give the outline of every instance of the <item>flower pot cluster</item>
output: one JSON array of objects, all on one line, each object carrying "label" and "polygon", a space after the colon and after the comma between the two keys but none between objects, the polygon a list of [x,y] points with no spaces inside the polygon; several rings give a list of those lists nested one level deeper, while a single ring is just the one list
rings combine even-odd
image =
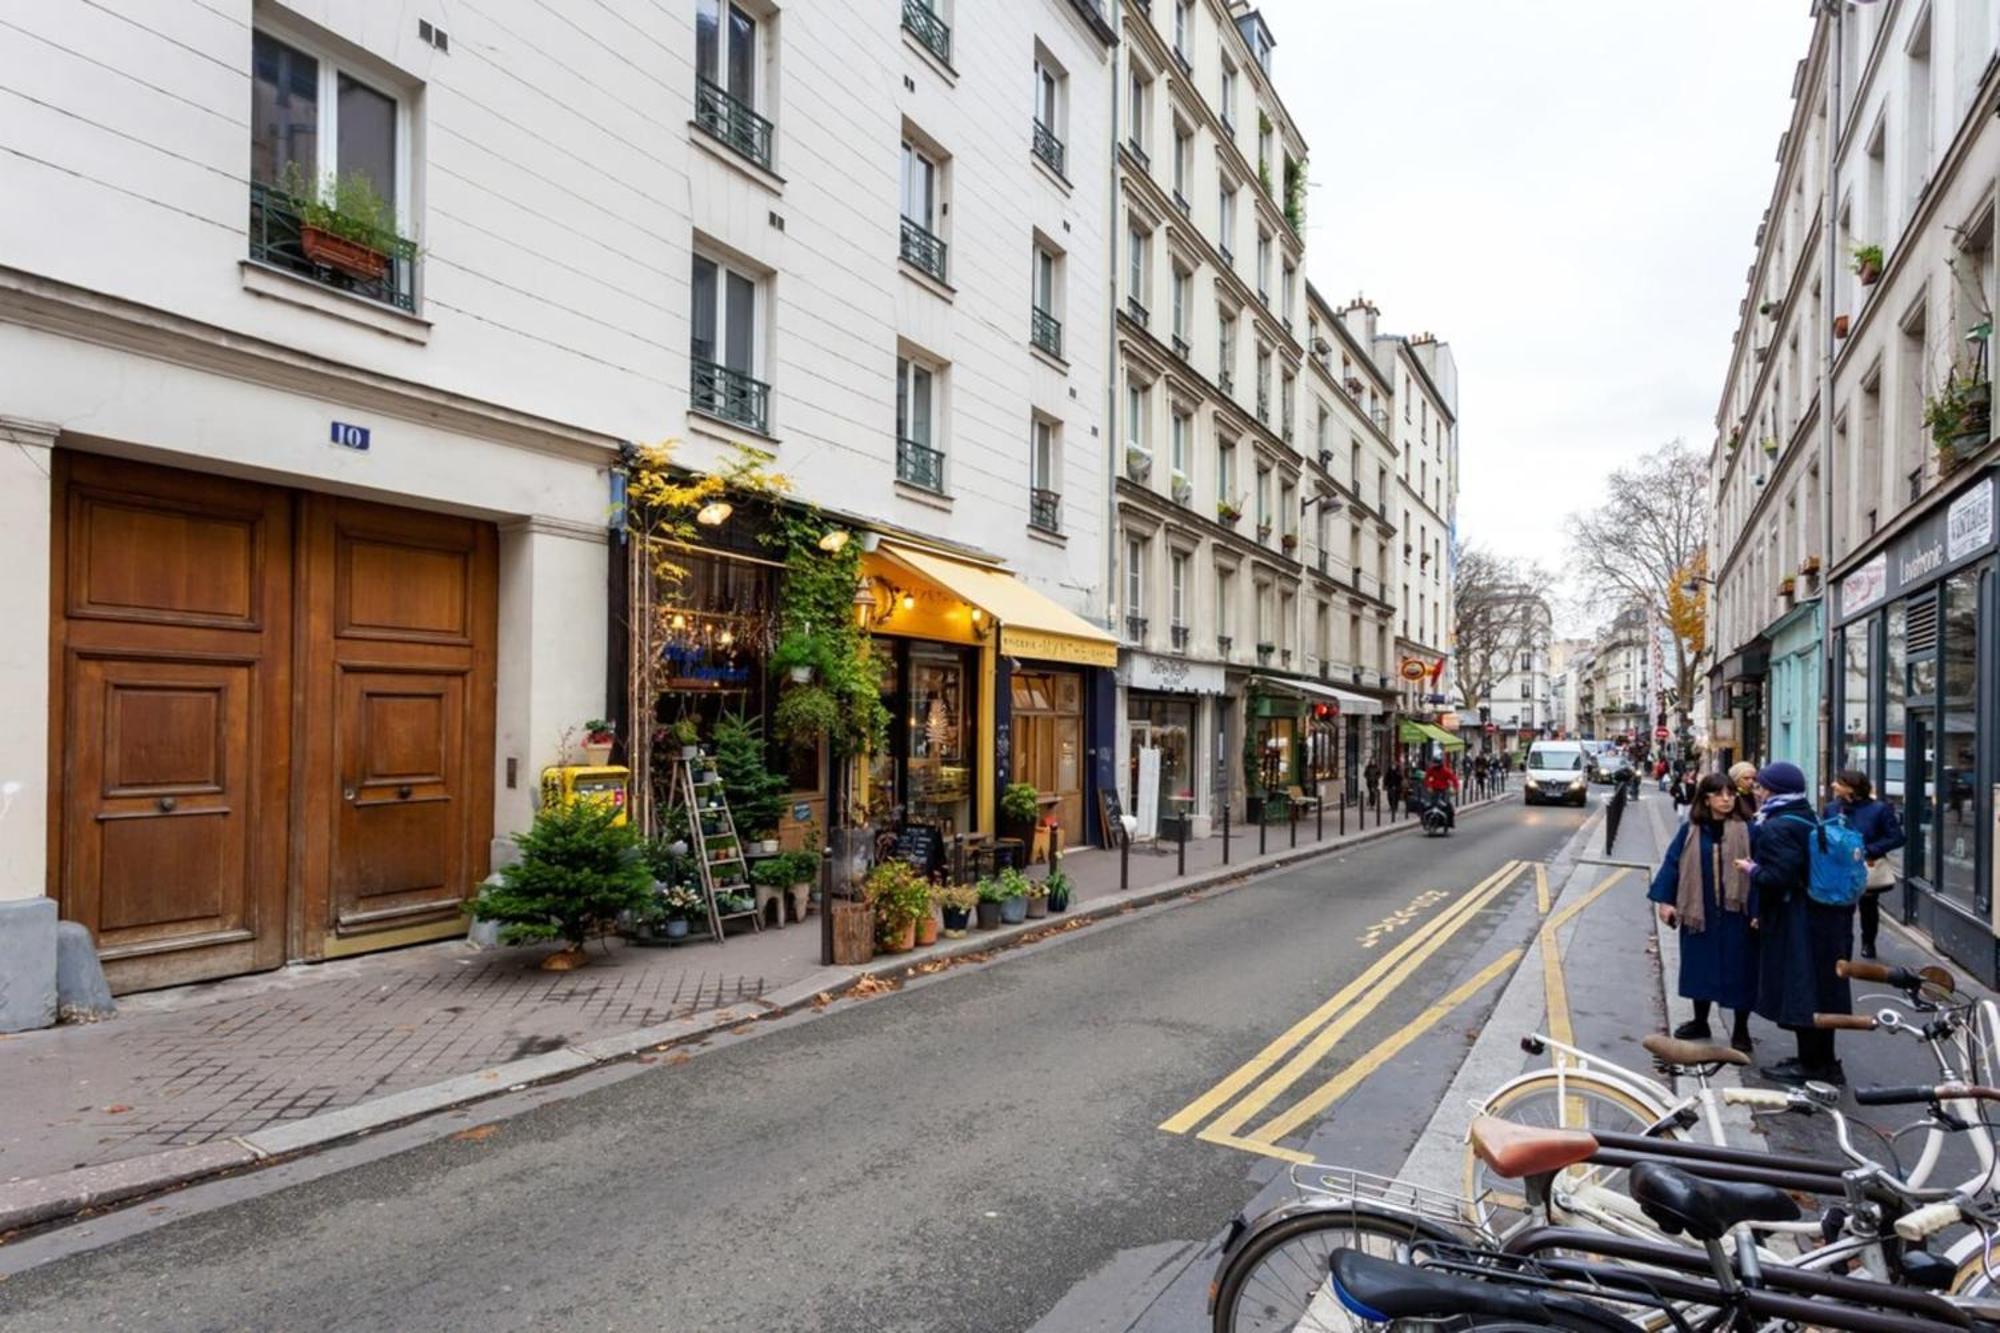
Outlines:
[{"label": "flower pot cluster", "polygon": [[1052,870],[1046,878],[1035,881],[1011,866],[969,888],[974,895],[978,929],[990,930],[1068,910],[1073,888],[1060,868]]},{"label": "flower pot cluster", "polygon": [[1852,268],[1862,286],[1872,286],[1881,278],[1884,262],[1884,253],[1880,245],[1864,245],[1855,248],[1852,253]]},{"label": "flower pot cluster", "polygon": [[1948,475],[1964,460],[1984,449],[1991,440],[1991,382],[1953,368],[1937,395],[1927,400],[1924,409],[1924,424],[1930,431],[1938,451],[1941,470]]}]

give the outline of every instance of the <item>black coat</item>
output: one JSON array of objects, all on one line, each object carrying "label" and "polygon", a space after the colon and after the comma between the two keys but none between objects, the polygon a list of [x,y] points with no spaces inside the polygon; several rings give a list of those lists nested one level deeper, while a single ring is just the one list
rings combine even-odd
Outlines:
[{"label": "black coat", "polygon": [[1809,895],[1810,840],[1814,835],[1810,806],[1802,802],[1768,816],[1752,827],[1752,858],[1758,866],[1751,879],[1759,916],[1759,976],[1755,1012],[1773,1022],[1788,1028],[1811,1028],[1814,1013],[1848,1013],[1852,1003],[1849,983],[1836,975],[1835,963],[1850,956],[1854,907],[1830,907],[1813,902]]}]

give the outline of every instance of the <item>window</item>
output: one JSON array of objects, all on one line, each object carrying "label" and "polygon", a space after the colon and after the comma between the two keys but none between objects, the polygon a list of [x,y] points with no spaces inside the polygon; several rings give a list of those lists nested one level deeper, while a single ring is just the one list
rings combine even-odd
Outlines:
[{"label": "window", "polygon": [[1174,50],[1184,67],[1191,62],[1194,18],[1192,0],[1176,0],[1174,18]]},{"label": "window", "polygon": [[1174,132],[1173,171],[1173,190],[1176,203],[1185,211],[1192,188],[1193,164],[1193,135],[1176,124]]},{"label": "window", "polygon": [[1271,356],[1268,349],[1260,345],[1257,352],[1256,365],[1256,374],[1257,412],[1260,422],[1268,425],[1270,420],[1270,376]]},{"label": "window", "polygon": [[937,407],[938,370],[910,357],[899,357],[897,393],[898,477],[901,481],[939,493],[944,491],[943,466]]},{"label": "window", "polygon": [[1063,106],[1064,76],[1051,62],[1038,56],[1034,64],[1035,103],[1032,145],[1034,153],[1059,175],[1065,172],[1065,159]]},{"label": "window", "polygon": [[1129,144],[1135,151],[1143,164],[1148,162],[1146,147],[1150,118],[1150,100],[1151,84],[1136,61],[1131,64],[1129,86]]},{"label": "window", "polygon": [[1137,641],[1143,639],[1145,631],[1143,567],[1146,557],[1147,543],[1139,537],[1128,535],[1126,541],[1125,584],[1126,619],[1128,638]]},{"label": "window", "polygon": [[1270,155],[1273,133],[1268,125],[1260,123],[1257,139],[1257,159],[1260,180],[1269,195],[1273,187],[1271,183]]},{"label": "window", "polygon": [[1149,388],[1134,380],[1128,379],[1127,392],[1128,444],[1132,448],[1148,453],[1146,442],[1148,438],[1146,419],[1149,407]]},{"label": "window", "polygon": [[1031,423],[1030,525],[1042,531],[1057,533],[1061,532],[1060,511],[1060,464],[1058,426],[1051,421],[1037,417]]},{"label": "window", "polygon": [[1295,286],[1295,267],[1288,261],[1282,265],[1280,299],[1283,322],[1289,332],[1294,317]]},{"label": "window", "polygon": [[399,139],[406,139],[405,109],[397,98],[328,58],[290,46],[261,31],[253,32],[252,81],[250,256],[329,286],[414,311],[415,248],[397,240],[366,265],[350,260],[337,269],[302,233],[301,221],[289,197],[302,189],[330,192],[335,179],[362,178],[386,204],[399,236],[410,232],[408,163],[398,152]]},{"label": "window", "polygon": [[1226,264],[1233,261],[1232,245],[1235,229],[1235,189],[1226,183],[1219,189],[1219,209],[1218,246]]},{"label": "window", "polygon": [[1237,78],[1237,71],[1225,63],[1222,69],[1219,108],[1220,117],[1225,127],[1233,133],[1235,117]]},{"label": "window", "polygon": [[1905,114],[1906,146],[1906,199],[1912,208],[1927,184],[1931,167],[1933,122],[1934,116],[1931,69],[1931,10],[1925,9],[1906,47],[1908,57],[1905,86],[1908,100]]},{"label": "window", "polygon": [[1171,456],[1172,481],[1177,490],[1184,484],[1190,475],[1190,449],[1193,426],[1191,415],[1177,409],[1173,414],[1170,446]]},{"label": "window", "polygon": [[1256,276],[1258,295],[1267,307],[1270,303],[1268,289],[1270,276],[1271,239],[1269,234],[1259,230],[1256,251]]},{"label": "window", "polygon": [[1185,358],[1188,352],[1187,337],[1189,330],[1192,279],[1190,274],[1176,266],[1173,271],[1172,288],[1172,329],[1176,352]]},{"label": "window", "polygon": [[1057,256],[1037,243],[1032,250],[1032,281],[1031,341],[1035,347],[1059,359],[1063,356],[1062,326],[1057,314],[1059,293]]},{"label": "window", "polygon": [[1272,520],[1272,497],[1271,490],[1272,472],[1270,468],[1259,466],[1256,475],[1255,500],[1255,517],[1260,533],[1270,528]]},{"label": "window", "polygon": [[940,197],[941,169],[938,160],[906,139],[902,145],[903,157],[901,258],[941,282],[946,280],[946,243],[937,233]]},{"label": "window", "polygon": [[1291,443],[1294,424],[1294,377],[1288,372],[1283,372],[1280,378],[1280,409],[1281,433],[1286,442]]},{"label": "window", "polygon": [[696,125],[739,153],[767,169],[771,166],[771,122],[759,114],[758,63],[759,30],[757,20],[739,6],[716,0],[696,0]]},{"label": "window", "polygon": [[1235,313],[1218,307],[1218,382],[1225,393],[1231,392],[1235,359]]},{"label": "window", "polygon": [[1128,308],[1135,319],[1144,325],[1147,317],[1148,278],[1149,270],[1149,235],[1134,225],[1128,232]]},{"label": "window", "polygon": [[951,57],[951,35],[949,26],[933,6],[934,0],[903,0],[902,26],[938,59],[949,65]]},{"label": "window", "polygon": [[1186,605],[1186,583],[1189,558],[1184,552],[1174,551],[1170,559],[1170,611],[1172,627],[1178,631],[1187,626]]},{"label": "window", "polygon": [[756,278],[697,252],[693,259],[691,315],[691,408],[767,434],[769,386],[755,377],[762,359],[758,333],[762,287]]},{"label": "window", "polygon": [[1224,656],[1228,655],[1233,628],[1233,574],[1229,569],[1218,568],[1216,583],[1216,620],[1219,652]]},{"label": "window", "polygon": [[1225,504],[1235,505],[1240,502],[1235,487],[1235,444],[1230,441],[1217,441],[1217,467],[1218,499]]}]

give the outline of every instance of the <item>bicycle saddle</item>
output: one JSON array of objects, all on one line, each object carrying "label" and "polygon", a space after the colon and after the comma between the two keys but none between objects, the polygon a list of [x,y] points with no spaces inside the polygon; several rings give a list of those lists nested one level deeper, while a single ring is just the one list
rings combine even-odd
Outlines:
[{"label": "bicycle saddle", "polygon": [[1778,1187],[1760,1184],[1723,1182],[1698,1178],[1665,1163],[1647,1160],[1635,1164],[1628,1173],[1627,1189],[1646,1215],[1668,1235],[1687,1234],[1698,1241],[1718,1240],[1738,1223],[1753,1221],[1783,1222],[1797,1220],[1801,1213],[1795,1201]]},{"label": "bicycle saddle", "polygon": [[1685,1068],[1703,1065],[1749,1065],[1749,1055],[1726,1045],[1678,1039],[1665,1034],[1651,1034],[1642,1039],[1641,1046],[1663,1064]]},{"label": "bicycle saddle", "polygon": [[1330,1257],[1331,1284],[1337,1300],[1355,1317],[1375,1324],[1399,1319],[1442,1319],[1461,1315],[1516,1320],[1542,1328],[1575,1326],[1578,1321],[1562,1315],[1580,1316],[1584,1327],[1628,1329],[1633,1327],[1582,1300],[1525,1286],[1486,1281],[1386,1259],[1350,1249],[1336,1249]]},{"label": "bicycle saddle", "polygon": [[1579,1130],[1534,1128],[1487,1114],[1474,1118],[1468,1134],[1475,1155],[1499,1176],[1515,1179],[1555,1172],[1585,1160],[1597,1152],[1600,1144],[1590,1132]]}]

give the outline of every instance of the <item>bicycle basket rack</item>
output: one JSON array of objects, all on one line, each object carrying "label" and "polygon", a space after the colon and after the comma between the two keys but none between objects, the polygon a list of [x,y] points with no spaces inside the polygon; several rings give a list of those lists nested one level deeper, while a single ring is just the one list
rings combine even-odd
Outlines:
[{"label": "bicycle basket rack", "polygon": [[1476,1218],[1476,1199],[1405,1180],[1380,1175],[1345,1166],[1303,1162],[1290,1168],[1290,1178],[1302,1197],[1364,1202],[1434,1221],[1464,1226]]}]

